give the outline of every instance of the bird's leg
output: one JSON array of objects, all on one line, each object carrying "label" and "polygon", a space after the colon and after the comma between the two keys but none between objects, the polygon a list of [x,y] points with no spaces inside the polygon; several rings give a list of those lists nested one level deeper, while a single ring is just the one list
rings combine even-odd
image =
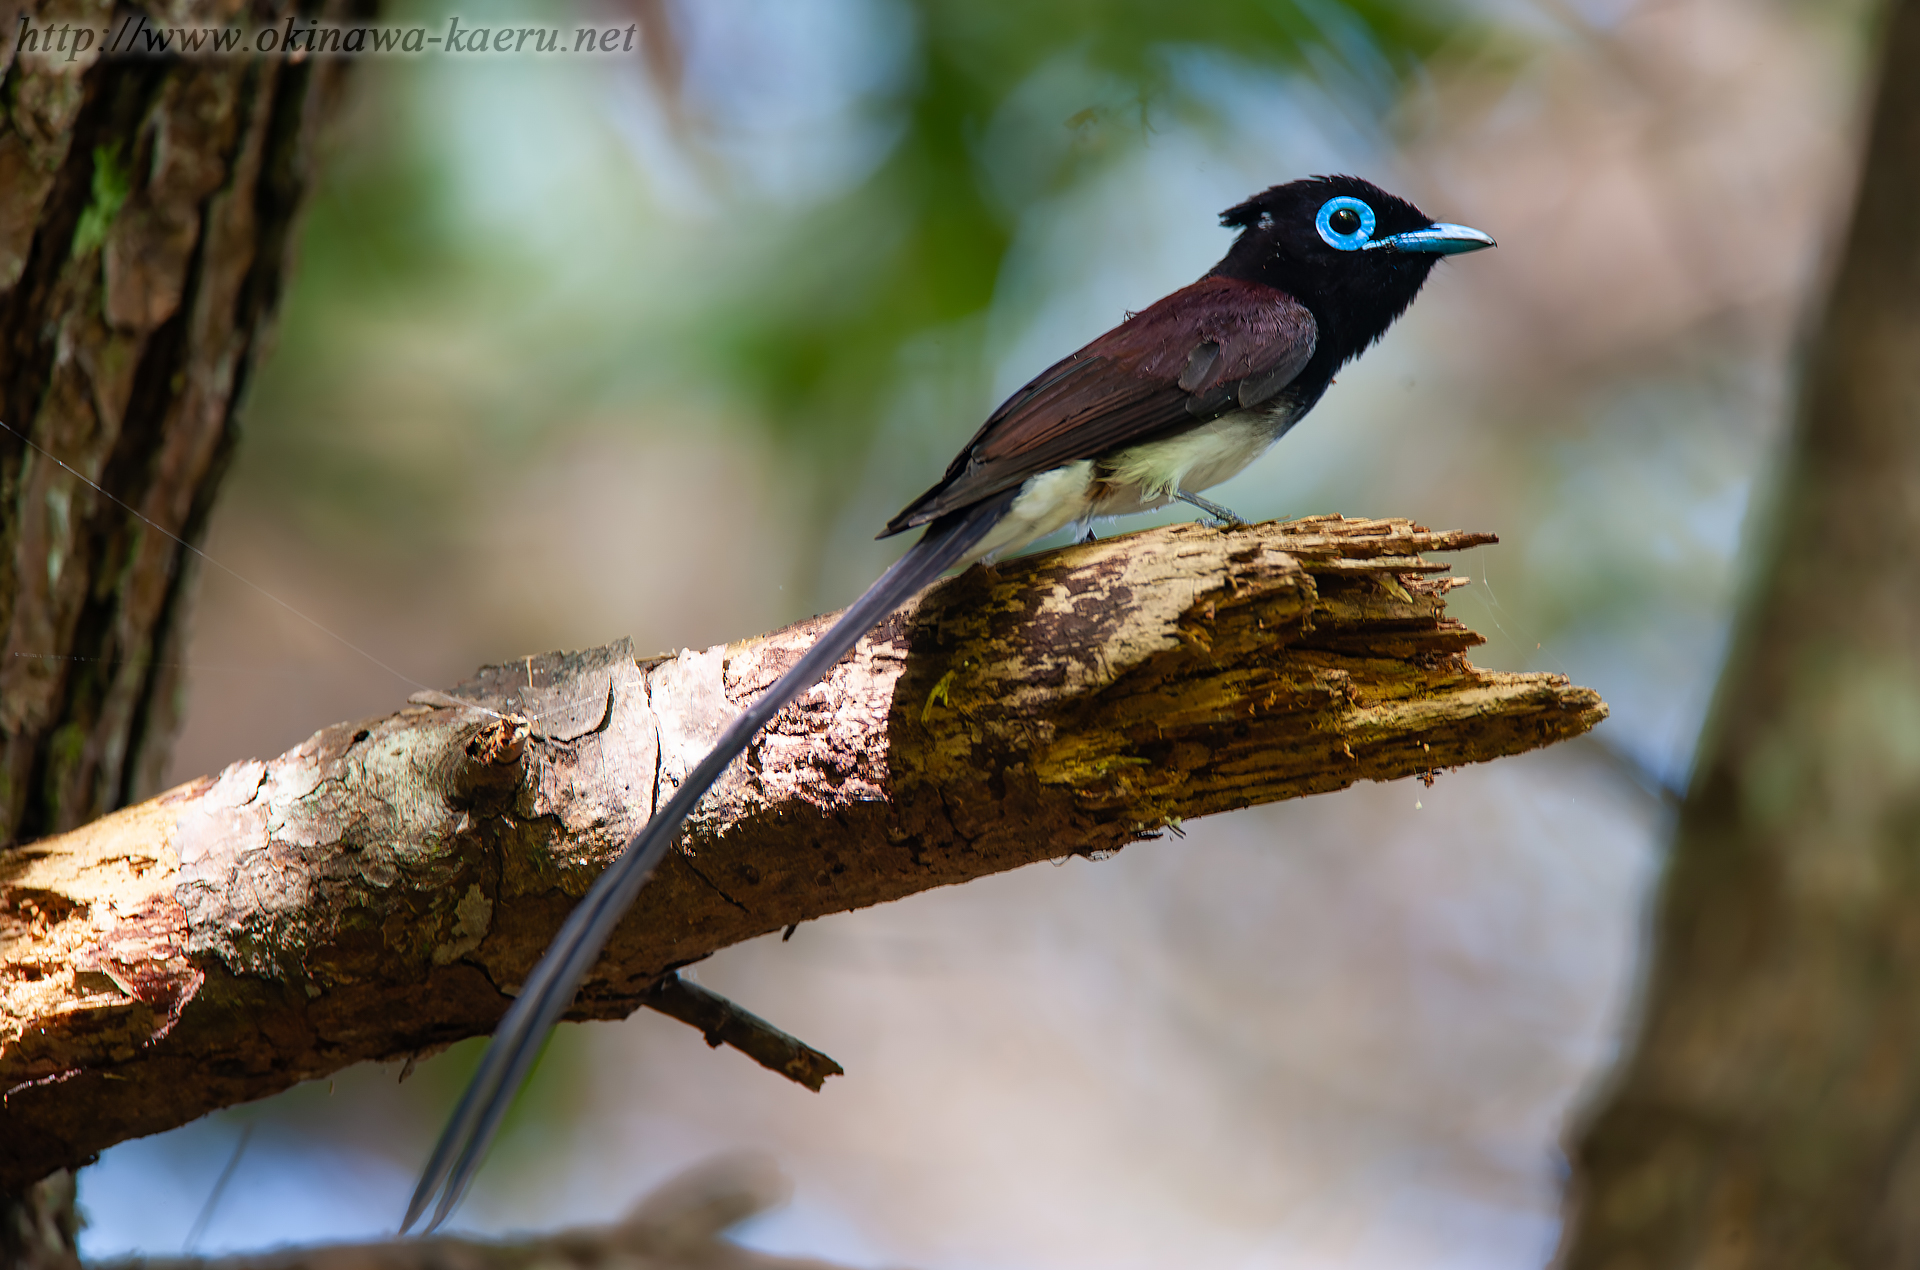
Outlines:
[{"label": "bird's leg", "polygon": [[1222,526],[1241,526],[1249,523],[1242,517],[1225,507],[1195,494],[1180,491],[1175,494],[1176,500],[1185,502],[1216,518]]},{"label": "bird's leg", "polygon": [[1092,526],[1092,517],[1088,516],[1077,523],[1075,530],[1074,541],[1078,544],[1085,544],[1097,541],[1097,537]]}]

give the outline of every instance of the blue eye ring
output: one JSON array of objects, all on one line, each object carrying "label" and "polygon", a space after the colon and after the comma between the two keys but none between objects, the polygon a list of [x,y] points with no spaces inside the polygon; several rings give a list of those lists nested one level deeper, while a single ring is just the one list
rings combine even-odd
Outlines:
[{"label": "blue eye ring", "polygon": [[[1376,225],[1376,216],[1371,207],[1361,199],[1349,196],[1339,196],[1329,200],[1320,207],[1315,220],[1316,227],[1323,241],[1336,250],[1347,251],[1359,250],[1368,244]],[[1357,215],[1360,223],[1358,229],[1343,234],[1335,231],[1332,225],[1332,217],[1340,211],[1351,211]]]}]

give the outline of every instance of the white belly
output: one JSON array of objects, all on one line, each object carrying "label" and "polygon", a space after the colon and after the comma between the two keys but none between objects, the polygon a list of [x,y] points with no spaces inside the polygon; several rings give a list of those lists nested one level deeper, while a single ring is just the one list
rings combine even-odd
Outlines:
[{"label": "white belly", "polygon": [[1083,459],[1030,477],[1024,482],[1011,508],[961,564],[993,558],[1005,551],[1017,549],[1070,524],[1086,520],[1092,514],[1093,462]]},{"label": "white belly", "polygon": [[1116,452],[1100,464],[1105,471],[1107,491],[1092,514],[1102,516],[1125,514],[1165,506],[1180,492],[1197,494],[1236,475],[1271,446],[1282,430],[1277,420],[1261,412],[1235,412],[1171,437],[1150,441]]},{"label": "white belly", "polygon": [[1029,477],[1006,515],[969,556],[967,562],[989,558],[1023,546],[1071,524],[1163,507],[1182,492],[1196,494],[1237,474],[1270,447],[1296,415],[1291,408],[1272,411],[1241,411],[1201,424],[1179,434],[1150,441],[1115,452],[1099,462],[1081,460]]}]

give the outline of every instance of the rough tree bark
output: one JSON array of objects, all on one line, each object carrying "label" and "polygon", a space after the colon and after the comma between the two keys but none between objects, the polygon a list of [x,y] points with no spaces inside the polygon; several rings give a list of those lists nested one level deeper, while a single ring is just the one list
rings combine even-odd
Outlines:
[{"label": "rough tree bark", "polygon": [[1576,1151],[1575,1206],[1562,1253],[1566,1267],[1912,1267],[1920,1264],[1920,524],[1920,2],[1897,0],[1887,16],[1882,74],[1856,210],[1810,359],[1771,524],[1765,574],[1741,625],[1679,825],[1658,919],[1642,1036]]},{"label": "rough tree bark", "polygon": [[[312,127],[338,92],[344,62],[100,60],[97,47],[74,53],[78,31],[98,32],[135,16],[107,0],[0,0],[0,425],[0,680],[0,844],[73,827],[154,791],[175,723],[174,646],[191,586],[190,560],[174,537],[198,539],[234,441],[234,413],[280,299],[294,225],[312,177]],[[55,1182],[24,1197],[0,1198],[0,1258],[19,1265],[71,1257],[70,1186]],[[150,13],[155,22],[219,22],[236,15],[229,0],[177,0]],[[22,31],[58,29],[68,52],[22,51]],[[293,0],[257,0],[247,16],[270,23],[297,12]]]},{"label": "rough tree bark", "polygon": [[[126,17],[103,0],[75,0],[0,10],[0,408],[0,676],[0,840],[17,840],[77,826],[154,789],[174,720],[174,641],[193,570],[180,541],[200,534],[236,436],[235,412],[282,291],[293,228],[312,178],[312,129],[338,91],[344,60],[114,58],[17,52],[23,30],[64,24],[101,31]],[[221,22],[233,6],[209,1],[171,5],[157,22]],[[259,6],[252,16],[276,21],[289,4]]]},{"label": "rough tree bark", "polygon": [[[1223,530],[1181,525],[961,574],[904,607],[771,725],[712,792],[582,991],[571,1018],[621,1017],[657,1000],[662,975],[727,945],[821,916],[1063,855],[1109,852],[1192,816],[1493,758],[1583,733],[1606,715],[1599,697],[1556,676],[1481,672],[1461,655],[1480,638],[1443,614],[1449,579],[1417,554],[1488,541],[1394,522],[1329,519]],[[79,829],[19,849],[0,872],[0,1186],[18,1186],[130,1136],[158,1131],[360,1061],[404,1057],[490,1030],[573,904],[744,701],[768,686],[831,619],[822,617],[755,640],[667,658],[636,659],[624,645],[513,661],[386,717],[332,726],[273,762],[245,762]]]}]

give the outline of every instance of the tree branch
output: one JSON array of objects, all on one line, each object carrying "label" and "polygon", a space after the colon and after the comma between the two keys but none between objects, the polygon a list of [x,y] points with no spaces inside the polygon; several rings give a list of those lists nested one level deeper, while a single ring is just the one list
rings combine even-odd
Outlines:
[{"label": "tree branch", "polygon": [[[782,712],[707,798],[575,1002],[570,1018],[618,1018],[645,1004],[664,974],[729,945],[806,920],[1064,855],[1107,853],[1196,816],[1518,753],[1588,731],[1607,714],[1598,696],[1557,676],[1482,672],[1461,655],[1481,638],[1443,614],[1452,579],[1417,554],[1490,543],[1491,537],[1331,517],[1229,529],[1178,525],[970,571],[931,589],[879,627],[811,693]],[[818,618],[753,640],[672,657],[634,659],[626,644],[510,662],[386,717],[330,726],[276,760],[242,762],[70,833],[15,849],[0,868],[0,1192],[128,1139],[364,1061],[398,1058],[489,1031],[573,904],[743,702],[770,684],[832,619]]]},{"label": "tree branch", "polygon": [[672,974],[665,976],[643,999],[643,1005],[700,1030],[710,1047],[729,1045],[768,1069],[818,1093],[828,1077],[845,1074],[838,1062],[708,989]]},{"label": "tree branch", "polygon": [[761,1253],[727,1240],[724,1233],[756,1214],[784,1203],[791,1188],[771,1161],[749,1157],[724,1157],[692,1168],[644,1198],[617,1224],[575,1228],[527,1240],[478,1241],[444,1236],[352,1245],[335,1244],[219,1257],[142,1258],[113,1264],[124,1270],[556,1270],[838,1270],[830,1263]]}]

